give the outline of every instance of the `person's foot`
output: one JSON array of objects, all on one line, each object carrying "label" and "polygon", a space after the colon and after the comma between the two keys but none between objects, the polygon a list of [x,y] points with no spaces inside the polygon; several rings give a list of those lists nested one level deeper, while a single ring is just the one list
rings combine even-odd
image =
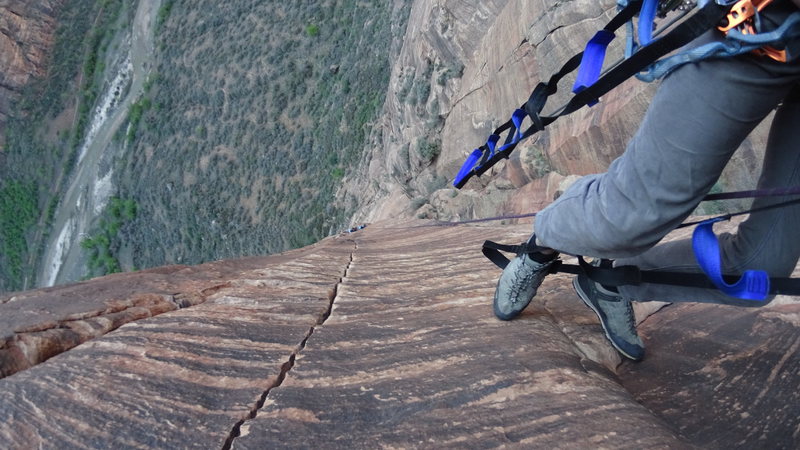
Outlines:
[{"label": "person's foot", "polygon": [[493,305],[494,314],[501,320],[511,320],[522,312],[528,305],[536,294],[538,289],[557,257],[558,253],[549,249],[534,246],[535,236],[532,236],[527,245],[531,249],[531,253],[521,253],[506,266],[498,282],[494,296]]},{"label": "person's foot", "polygon": [[597,314],[606,336],[614,347],[624,356],[634,361],[641,361],[644,356],[644,345],[636,330],[634,315],[631,302],[623,297],[618,293],[612,291],[593,281],[584,274],[579,274],[573,281],[573,286],[582,301]]}]

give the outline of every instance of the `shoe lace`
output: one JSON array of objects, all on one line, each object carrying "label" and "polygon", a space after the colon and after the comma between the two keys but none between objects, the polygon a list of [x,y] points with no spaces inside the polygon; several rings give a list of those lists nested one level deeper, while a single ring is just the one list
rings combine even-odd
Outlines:
[{"label": "shoe lace", "polygon": [[[512,304],[517,304],[523,289],[532,283],[535,276],[544,266],[538,270],[529,267],[524,264],[521,264],[522,267],[512,273],[512,285],[510,291],[510,300]],[[520,271],[524,274],[520,278]],[[518,256],[523,258],[523,255]]]},{"label": "shoe lace", "polygon": [[626,301],[626,320],[630,331],[635,335],[637,335],[636,328],[635,317],[631,301]]}]

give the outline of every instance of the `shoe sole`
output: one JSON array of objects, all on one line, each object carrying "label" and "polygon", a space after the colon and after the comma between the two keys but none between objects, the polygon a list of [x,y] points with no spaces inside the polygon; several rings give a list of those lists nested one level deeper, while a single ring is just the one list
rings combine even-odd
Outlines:
[{"label": "shoe sole", "polygon": [[580,286],[577,275],[573,280],[573,287],[578,295],[586,306],[590,308],[597,316],[606,337],[611,344],[620,354],[633,361],[640,361],[642,358],[634,358],[618,346],[611,337],[609,332],[604,322],[601,314],[593,303],[589,300],[587,295]]},{"label": "shoe sole", "polygon": [[496,291],[493,300],[493,311],[496,317],[501,320],[506,321],[512,320],[520,315],[523,311],[526,308],[532,303],[533,297],[523,306],[516,311],[506,314],[501,311],[498,305],[498,301]]}]

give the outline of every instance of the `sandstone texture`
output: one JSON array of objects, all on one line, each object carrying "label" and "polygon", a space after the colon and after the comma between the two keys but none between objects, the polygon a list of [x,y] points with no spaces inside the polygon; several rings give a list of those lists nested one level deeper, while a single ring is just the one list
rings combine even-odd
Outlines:
[{"label": "sandstone texture", "polygon": [[0,4],[0,137],[3,133],[3,126],[9,114],[11,104],[31,78],[43,75],[52,45],[56,26],[56,12],[64,0],[2,0]]},{"label": "sandstone texture", "polygon": [[[403,45],[396,59],[381,121],[362,163],[361,172],[348,181],[339,196],[358,208],[354,222],[395,217],[426,217],[450,220],[530,212],[554,200],[553,191],[547,188],[567,176],[602,172],[624,150],[646,110],[658,83],[648,84],[632,78],[604,97],[599,104],[558,120],[547,129],[517,147],[510,160],[500,163],[479,179],[473,179],[460,192],[449,186],[467,155],[485,142],[492,129],[509,119],[514,109],[523,104],[536,84],[556,72],[568,58],[583,50],[587,41],[613,17],[616,1],[570,0],[492,0],[477,2],[458,0],[415,0]],[[751,189],[755,187],[769,119],[744,142],[724,174],[720,185],[728,189]],[[567,101],[573,79],[568,77],[559,86],[559,94],[549,101],[544,113],[553,112]],[[623,29],[610,47],[607,64],[622,56]],[[439,148],[438,156],[430,160],[431,148]]]},{"label": "sandstone texture", "polygon": [[[797,448],[800,443],[800,393],[797,388],[800,377],[800,303],[778,304],[755,310],[694,304],[674,305],[651,317],[643,328],[651,352],[645,364],[625,365],[620,372],[621,381],[638,401],[678,429],[681,435],[703,448]],[[728,423],[729,427],[717,428],[716,423]]]},{"label": "sandstone texture", "polygon": [[21,312],[0,325],[7,342],[24,342],[26,333],[95,328],[110,314],[130,314],[130,321],[115,329],[107,327],[86,338],[83,343],[41,362],[35,361],[0,380],[0,440],[5,448],[429,448],[433,447],[602,448],[795,448],[800,444],[797,384],[800,379],[800,303],[781,297],[765,309],[741,309],[699,305],[669,306],[647,317],[662,305],[642,304],[637,314],[649,354],[642,364],[625,363],[606,342],[596,318],[572,292],[570,275],[553,275],[545,281],[537,298],[516,321],[504,322],[492,317],[491,300],[499,271],[479,253],[483,239],[517,243],[528,236],[530,225],[444,226],[428,221],[374,223],[359,231],[328,238],[311,247],[269,257],[113,275],[75,285],[21,293],[2,300],[2,313]]},{"label": "sandstone texture", "polygon": [[[153,292],[171,292],[175,299],[207,295],[194,305],[178,301],[183,308],[131,323],[52,358],[43,363],[0,380],[3,399],[0,439],[5,448],[56,448],[101,447],[147,448],[222,447],[238,422],[247,418],[262,400],[265,392],[280,380],[314,326],[327,315],[337,285],[350,260],[354,246],[351,241],[321,249],[291,253],[262,260],[218,263],[190,268],[192,275],[168,267],[162,273],[114,276],[72,287],[75,294],[59,298],[53,290],[33,291],[41,296],[57,296],[50,304],[51,315],[62,315],[72,302],[81,302],[81,293],[98,292],[101,297],[105,281],[118,287],[107,292],[107,302]],[[178,284],[158,284],[163,279],[175,279]]]}]

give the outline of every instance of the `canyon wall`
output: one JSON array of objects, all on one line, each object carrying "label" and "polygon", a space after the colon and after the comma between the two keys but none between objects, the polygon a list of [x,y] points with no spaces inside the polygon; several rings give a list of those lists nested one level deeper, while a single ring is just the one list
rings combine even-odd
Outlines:
[{"label": "canyon wall", "polygon": [[2,0],[0,4],[0,144],[2,138],[4,125],[10,113],[11,104],[19,95],[23,87],[33,78],[44,75],[53,43],[56,26],[56,13],[64,0],[38,0],[33,2],[24,0]]},{"label": "canyon wall", "polygon": [[[511,158],[458,191],[449,186],[466,156],[475,148],[483,144],[493,128],[509,119],[511,112],[526,101],[535,84],[550,77],[571,56],[583,50],[587,40],[615,14],[615,1],[492,0],[480,2],[419,0],[414,3],[402,49],[396,59],[383,114],[358,173],[349,180],[339,197],[358,210],[353,222],[401,216],[461,219],[535,211],[546,205],[560,192],[565,177],[604,171],[610,162],[623,152],[640,121],[658,85],[630,79],[602,98],[600,103],[560,119],[545,130],[517,147]],[[723,176],[720,187],[726,189],[755,187],[769,119],[742,145]],[[569,77],[559,85],[559,94],[551,98],[544,112],[551,112],[566,102],[572,81]],[[622,56],[623,29],[609,49],[606,66]]]}]

